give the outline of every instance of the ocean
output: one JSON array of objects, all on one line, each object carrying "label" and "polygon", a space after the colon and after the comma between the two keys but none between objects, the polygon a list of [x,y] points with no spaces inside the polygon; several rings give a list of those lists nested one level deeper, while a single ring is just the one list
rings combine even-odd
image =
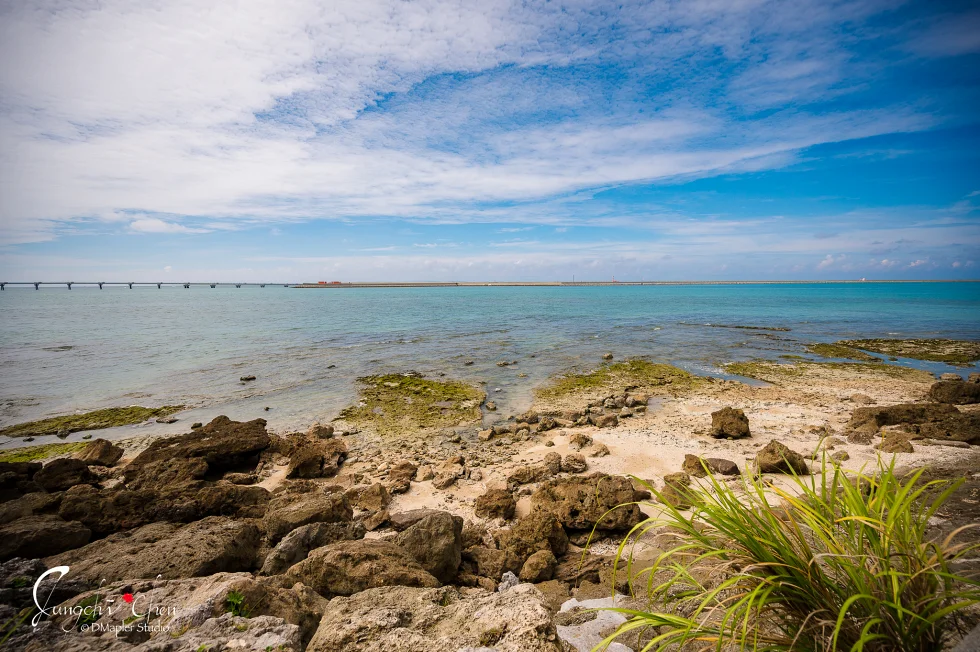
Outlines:
[{"label": "ocean", "polygon": [[[327,421],[356,399],[357,377],[376,373],[416,371],[429,375],[483,383],[503,416],[528,407],[533,388],[559,372],[594,368],[606,352],[620,359],[637,356],[677,365],[695,373],[726,377],[719,367],[726,362],[804,353],[806,343],[865,337],[943,337],[980,340],[980,284],[972,283],[865,283],[563,287],[489,287],[302,289],[278,287],[108,288],[7,288],[0,296],[0,426],[108,406],[182,404],[193,406],[176,424],[152,424],[119,428],[95,435],[111,437],[186,432],[190,423],[225,414],[237,420],[265,417],[273,430],[304,429],[315,420]],[[902,359],[897,364],[964,374],[976,370]],[[719,326],[787,327],[788,331],[727,328]],[[239,382],[242,375],[256,375],[254,383]],[[497,367],[499,361],[517,361],[516,365]],[[57,440],[40,436],[36,444]],[[0,446],[23,445],[16,439]]]}]

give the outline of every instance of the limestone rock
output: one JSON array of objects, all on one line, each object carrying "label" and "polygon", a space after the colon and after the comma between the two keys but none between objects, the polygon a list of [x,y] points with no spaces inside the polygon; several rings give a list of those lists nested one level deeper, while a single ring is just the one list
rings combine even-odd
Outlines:
[{"label": "limestone rock", "polygon": [[374,512],[385,508],[391,503],[391,498],[387,490],[383,484],[376,483],[368,487],[359,491],[348,492],[348,496],[352,504],[360,509]]},{"label": "limestone rock", "polygon": [[311,425],[306,434],[309,439],[328,439],[334,436],[335,431],[334,426],[317,423]]},{"label": "limestone rock", "polygon": [[323,596],[350,595],[378,587],[406,586],[434,588],[440,586],[439,581],[429,573],[405,550],[392,542],[380,540],[359,540],[338,542],[313,550],[307,558],[290,568],[285,575],[287,581],[302,582]]},{"label": "limestone rock", "polygon": [[312,550],[338,541],[362,539],[365,533],[365,526],[359,523],[313,523],[296,528],[287,534],[266,557],[259,572],[264,575],[277,575],[285,572],[292,566],[305,559]]},{"label": "limestone rock", "polygon": [[543,465],[547,468],[551,475],[557,475],[561,470],[561,456],[558,452],[551,451],[546,454],[543,460]]},{"label": "limestone rock", "polygon": [[450,583],[456,576],[461,560],[463,518],[441,511],[427,516],[394,537],[393,541],[407,552],[427,571],[442,583]]},{"label": "limestone rock", "polygon": [[509,550],[502,550],[480,546],[474,546],[467,549],[463,552],[464,564],[472,569],[476,575],[499,581],[505,572],[518,572],[522,566],[522,560],[514,553]]},{"label": "limestone rock", "polygon": [[638,506],[630,503],[634,502],[634,489],[629,479],[621,476],[613,476],[598,473],[583,477],[573,477],[551,480],[541,485],[531,498],[532,508],[540,508],[553,514],[568,529],[591,529],[595,526],[601,531],[621,531],[630,529],[642,520]]},{"label": "limestone rock", "polygon": [[261,539],[259,530],[254,524],[215,516],[182,526],[170,523],[155,523],[130,531],[118,533],[75,550],[50,557],[45,561],[51,566],[64,565],[71,567],[72,575],[96,583],[103,579],[111,582],[125,579],[152,578],[160,575],[167,580],[210,575],[216,573],[249,570],[255,566],[255,552]]},{"label": "limestone rock", "polygon": [[98,480],[97,476],[88,468],[88,464],[78,459],[66,458],[59,458],[45,464],[43,468],[33,476],[33,481],[49,492],[63,491],[80,484],[96,484]]},{"label": "limestone rock", "polygon": [[966,381],[957,376],[956,380],[941,380],[932,385],[929,391],[929,397],[938,403],[959,405],[980,403],[980,384]]},{"label": "limestone rock", "polygon": [[520,572],[519,577],[522,582],[538,583],[550,580],[553,576],[558,562],[551,550],[541,550],[532,554],[523,565]]},{"label": "limestone rock", "polygon": [[685,471],[664,476],[664,487],[659,493],[660,502],[670,505],[679,510],[684,510],[689,508],[692,503],[692,493],[688,488],[691,483],[690,477]]},{"label": "limestone rock", "polygon": [[509,520],[514,516],[516,508],[516,502],[511,492],[504,489],[491,489],[477,498],[475,504],[475,515],[482,518],[502,518]]},{"label": "limestone rock", "polygon": [[401,587],[368,590],[348,598],[336,598],[329,603],[320,626],[308,648],[308,652],[453,652],[494,650],[498,652],[563,652],[549,610],[544,603],[544,598],[531,584],[522,584],[500,594],[473,590],[464,594],[452,587],[437,589],[416,589]]},{"label": "limestone rock", "polygon": [[393,514],[389,517],[391,527],[399,532],[403,531],[430,515],[438,513],[439,510],[424,508],[421,509],[410,510]]},{"label": "limestone rock", "polygon": [[851,417],[845,428],[850,443],[871,443],[881,427],[885,426],[905,424],[912,425],[945,420],[959,414],[959,410],[952,405],[933,403],[921,404],[899,404],[888,406],[862,407],[853,410]]},{"label": "limestone rock", "polygon": [[915,451],[910,441],[908,435],[898,432],[886,432],[881,441],[873,447],[884,453],[911,453]]},{"label": "limestone rock", "polygon": [[298,447],[291,455],[287,474],[288,478],[308,478],[331,477],[338,473],[341,465],[348,455],[347,445],[341,439],[328,439],[323,441],[308,442]]},{"label": "limestone rock", "polygon": [[611,453],[609,449],[606,444],[600,443],[596,443],[589,453],[589,457],[605,457],[610,455]]},{"label": "limestone rock", "polygon": [[569,440],[569,447],[573,450],[580,450],[592,444],[592,437],[583,433],[574,433]]},{"label": "limestone rock", "polygon": [[737,439],[751,436],[747,417],[741,409],[726,407],[711,413],[712,423],[710,434],[716,438],[728,438]]},{"label": "limestone rock", "polygon": [[496,533],[499,548],[513,553],[521,565],[535,552],[542,550],[551,550],[556,557],[564,555],[568,548],[568,538],[558,518],[550,511],[542,509],[534,509],[531,513],[519,520],[516,525],[508,530],[501,530]]},{"label": "limestone rock", "polygon": [[263,522],[270,542],[275,543],[295,528],[312,523],[328,523],[347,522],[352,519],[353,511],[345,495],[340,493],[327,493],[318,491],[300,495],[280,494],[271,501]]},{"label": "limestone rock", "polygon": [[99,438],[94,440],[89,443],[81,450],[76,453],[74,457],[89,465],[93,465],[110,467],[116,464],[122,456],[124,451],[121,447],[113,445],[107,440]]},{"label": "limestone rock", "polygon": [[412,462],[407,460],[402,460],[395,464],[389,471],[387,481],[388,491],[393,494],[401,494],[407,492],[410,488],[412,479],[414,478],[419,467]]},{"label": "limestone rock", "polygon": [[83,546],[88,543],[91,537],[91,531],[78,521],[67,521],[55,515],[29,515],[0,525],[0,561],[5,561],[14,557],[37,558],[48,556]]},{"label": "limestone rock", "polygon": [[522,485],[542,481],[550,478],[553,474],[550,467],[544,464],[532,466],[528,465],[519,467],[509,474],[507,478],[507,482],[508,488],[512,491]]},{"label": "limestone rock", "polygon": [[682,471],[694,477],[706,477],[707,472],[717,475],[738,475],[740,471],[736,463],[729,460],[718,458],[702,458],[686,453],[684,462],[682,466]]},{"label": "limestone rock", "polygon": [[561,471],[568,473],[581,473],[586,471],[588,467],[585,457],[583,455],[576,453],[566,455],[562,460],[561,465]]},{"label": "limestone rock", "polygon": [[34,475],[43,468],[41,463],[33,462],[0,462],[0,501],[10,500],[25,494],[42,491],[41,487],[33,481]]},{"label": "limestone rock", "polygon": [[760,473],[782,473],[787,474],[794,473],[798,475],[809,475],[810,471],[802,455],[790,449],[776,440],[771,440],[764,448],[760,450],[756,457],[756,465]]}]

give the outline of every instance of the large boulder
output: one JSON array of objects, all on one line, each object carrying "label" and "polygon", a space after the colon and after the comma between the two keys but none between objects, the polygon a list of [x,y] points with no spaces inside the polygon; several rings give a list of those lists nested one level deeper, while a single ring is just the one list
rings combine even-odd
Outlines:
[{"label": "large boulder", "polygon": [[382,483],[375,483],[365,488],[356,490],[352,490],[346,493],[354,507],[371,512],[376,512],[384,509],[391,503],[391,497],[388,491]]},{"label": "large boulder", "polygon": [[476,575],[488,578],[498,582],[500,581],[504,573],[509,572],[516,574],[522,569],[522,560],[513,552],[509,550],[503,550],[481,546],[473,546],[463,552],[464,567],[469,569]]},{"label": "large boulder", "polygon": [[392,542],[379,540],[359,540],[334,543],[312,551],[307,558],[290,568],[285,575],[287,582],[302,582],[327,598],[339,595],[351,595],[371,588],[399,586],[425,587],[432,588],[440,586],[440,582],[423,568],[407,551]]},{"label": "large boulder", "polygon": [[968,382],[959,377],[957,380],[942,380],[933,384],[929,391],[929,397],[938,403],[959,405],[980,403],[980,383]]},{"label": "large boulder", "polygon": [[551,550],[556,557],[564,555],[568,549],[568,538],[559,520],[552,512],[538,508],[519,520],[514,527],[497,531],[495,535],[499,548],[513,553],[521,565],[534,553],[540,550]]},{"label": "large boulder", "polygon": [[275,543],[295,528],[312,523],[330,523],[347,522],[352,519],[353,511],[345,495],[341,493],[327,493],[320,490],[305,494],[284,493],[276,496],[271,500],[263,521],[269,542]]},{"label": "large boulder", "polygon": [[471,652],[495,650],[499,652],[560,652],[564,649],[559,639],[543,595],[530,584],[522,584],[502,592],[469,591],[464,594],[455,588],[425,589],[398,587],[368,590],[348,598],[337,598],[330,601],[320,625],[307,650],[314,652]]},{"label": "large boulder", "polygon": [[93,465],[110,467],[116,464],[122,456],[124,452],[123,448],[119,447],[104,439],[99,438],[90,442],[81,450],[76,453],[74,457],[89,465]]},{"label": "large boulder", "polygon": [[961,413],[953,405],[934,403],[910,404],[906,403],[887,406],[859,407],[852,411],[851,417],[845,428],[850,443],[859,443],[866,444],[871,443],[881,427],[899,425],[913,425],[944,420]]},{"label": "large boulder", "polygon": [[250,571],[255,565],[257,549],[261,539],[259,528],[253,523],[212,516],[190,524],[155,523],[130,531],[118,533],[80,548],[46,558],[49,566],[69,566],[73,577],[83,578],[97,584],[100,580],[112,581],[162,576],[165,580],[204,576],[220,572]]},{"label": "large boulder", "polygon": [[308,478],[331,477],[338,473],[341,465],[348,455],[347,445],[341,439],[326,439],[307,442],[303,445],[297,447],[291,455],[286,477],[293,478]]},{"label": "large boulder", "polygon": [[531,555],[523,565],[520,572],[519,577],[522,582],[538,583],[552,579],[558,563],[556,558],[550,550],[541,550]]},{"label": "large boulder", "polygon": [[545,510],[555,515],[564,527],[573,530],[590,530],[594,527],[604,531],[627,531],[643,519],[638,506],[634,503],[634,489],[629,478],[596,473],[588,476],[557,479],[543,483],[532,495],[531,502],[532,508]]},{"label": "large boulder", "polygon": [[756,457],[756,467],[760,473],[777,473],[803,475],[809,475],[810,471],[802,455],[790,449],[777,440],[772,440],[762,449],[758,453]]},{"label": "large boulder", "polygon": [[34,476],[42,469],[42,464],[37,462],[0,462],[0,502],[14,499],[24,494],[42,491],[41,487],[33,481]]},{"label": "large boulder", "polygon": [[415,558],[423,568],[443,583],[448,583],[455,579],[461,560],[463,519],[447,512],[437,512],[422,519],[394,537],[393,541]]},{"label": "large boulder", "polygon": [[0,525],[0,562],[16,557],[39,558],[84,546],[91,539],[91,531],[78,521],[67,521],[55,515],[30,515]]},{"label": "large boulder", "polygon": [[681,470],[690,475],[696,477],[706,477],[709,472],[715,475],[738,475],[740,471],[736,463],[729,460],[718,458],[703,458],[690,454],[686,454]]},{"label": "large boulder", "polygon": [[280,575],[307,557],[310,551],[339,541],[362,539],[365,533],[365,528],[360,522],[338,523],[318,523],[309,524],[296,528],[283,537],[266,557],[259,572],[264,575]]},{"label": "large boulder", "polygon": [[411,482],[414,478],[419,466],[408,460],[402,460],[392,466],[388,474],[387,480],[389,493],[398,494],[406,493],[411,488]]},{"label": "large boulder", "polygon": [[505,489],[489,489],[488,491],[477,498],[475,504],[474,511],[476,516],[483,518],[501,518],[509,520],[514,517],[516,509],[516,502],[511,492]]},{"label": "large boulder", "polygon": [[[521,485],[543,481],[553,476],[555,472],[550,464],[540,464],[538,465],[523,465],[514,470],[508,475],[506,480],[508,488],[512,491],[516,490]],[[559,457],[559,469],[560,467],[560,455]]]},{"label": "large boulder", "polygon": [[271,440],[265,429],[266,422],[263,418],[245,422],[235,422],[224,416],[219,416],[206,425],[187,434],[155,440],[123,469],[127,484],[142,480],[145,488],[158,487],[162,484],[153,478],[160,463],[197,459],[205,463],[207,473],[219,475],[224,472],[254,469],[258,462],[260,453],[270,446]]},{"label": "large boulder", "polygon": [[950,414],[945,418],[920,424],[913,429],[924,438],[941,440],[965,442],[974,445],[980,445],[980,412]]},{"label": "large boulder", "polygon": [[242,518],[262,518],[271,495],[263,487],[191,482],[163,490],[97,489],[88,485],[75,485],[63,495],[58,514],[67,520],[79,520],[98,537],[158,521],[179,522],[191,522],[212,515],[220,515]]},{"label": "large boulder", "polygon": [[747,437],[751,436],[749,426],[748,420],[743,410],[730,407],[725,407],[717,411],[711,413],[712,423],[710,434],[716,438],[727,438],[734,439]]},{"label": "large boulder", "polygon": [[88,464],[80,460],[69,458],[59,458],[47,463],[43,468],[34,475],[33,480],[47,491],[52,492],[63,491],[80,484],[95,485],[98,481],[97,476],[88,468]]}]

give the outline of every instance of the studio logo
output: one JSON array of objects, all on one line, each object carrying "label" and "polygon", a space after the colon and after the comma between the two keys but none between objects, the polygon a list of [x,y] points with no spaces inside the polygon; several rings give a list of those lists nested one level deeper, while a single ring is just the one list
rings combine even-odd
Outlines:
[{"label": "studio logo", "polygon": [[[70,606],[62,605],[50,606],[58,582],[71,571],[69,566],[59,566],[50,569],[41,574],[36,581],[33,588],[33,599],[38,610],[31,622],[34,628],[38,627],[42,619],[69,615],[62,626],[62,630],[67,633],[73,631],[114,632],[116,636],[126,632],[137,630],[145,632],[169,631],[168,625],[152,625],[149,621],[165,616],[175,616],[178,612],[177,607],[152,604],[147,596],[126,592],[121,595],[121,602],[110,598],[103,598],[101,592],[105,579],[100,584],[100,591]],[[42,603],[39,594],[43,580],[53,576],[54,583]],[[121,622],[115,622],[121,616]],[[115,614],[117,618],[110,618]]]}]

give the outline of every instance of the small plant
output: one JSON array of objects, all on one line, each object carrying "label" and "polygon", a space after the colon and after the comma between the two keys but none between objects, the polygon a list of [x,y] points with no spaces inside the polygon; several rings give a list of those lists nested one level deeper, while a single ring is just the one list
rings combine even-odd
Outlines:
[{"label": "small plant", "polygon": [[33,582],[32,578],[25,576],[15,576],[10,582],[10,587],[15,589],[20,588],[31,586]]},{"label": "small plant", "polygon": [[80,629],[94,623],[100,619],[102,615],[101,609],[98,606],[102,596],[95,594],[79,602],[77,605],[81,610],[76,625]]},{"label": "small plant", "polygon": [[235,591],[230,591],[226,597],[225,603],[227,611],[238,617],[248,618],[251,610],[245,601],[245,597],[241,592]]},{"label": "small plant", "polygon": [[688,516],[667,505],[664,514],[637,525],[620,547],[618,559],[624,558],[629,541],[655,528],[666,525],[676,541],[649,567],[632,576],[633,592],[644,592],[665,607],[663,611],[617,610],[630,618],[597,647],[599,650],[630,631],[647,630],[645,651],[678,649],[688,642],[703,650],[829,651],[834,650],[923,652],[942,649],[962,610],[980,602],[980,580],[959,575],[954,568],[980,548],[975,536],[967,543],[957,542],[967,525],[939,541],[927,538],[927,524],[962,481],[922,481],[922,470],[902,478],[895,473],[894,462],[878,462],[876,475],[850,474],[824,460],[821,471],[811,478],[791,476],[792,492],[767,485],[763,479],[744,475],[739,491],[708,475],[707,486],[688,490],[693,508]]}]

